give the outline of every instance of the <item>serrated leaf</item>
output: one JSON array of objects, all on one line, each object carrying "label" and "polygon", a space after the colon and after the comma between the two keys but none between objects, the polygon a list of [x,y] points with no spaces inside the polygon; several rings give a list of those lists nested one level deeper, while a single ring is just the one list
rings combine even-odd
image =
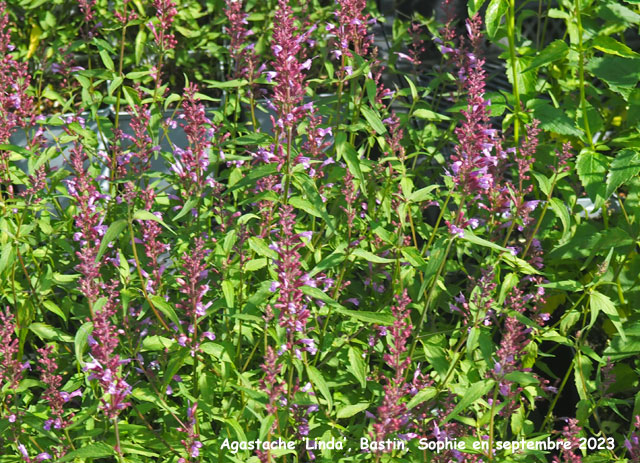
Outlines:
[{"label": "serrated leaf", "polygon": [[124,219],[120,219],[110,225],[102,239],[98,252],[96,256],[96,262],[98,262],[101,258],[110,243],[117,238],[127,225],[127,221]]},{"label": "serrated leaf", "polygon": [[278,255],[276,251],[269,248],[265,243],[264,239],[253,236],[249,238],[249,244],[250,248],[260,256],[267,257],[273,259],[278,259]]},{"label": "serrated leaf", "polygon": [[605,200],[609,198],[619,187],[627,182],[640,173],[640,154],[637,150],[631,149],[624,149],[619,151],[615,158],[611,163],[607,177],[606,186]]},{"label": "serrated leaf", "polygon": [[328,403],[329,412],[331,412],[333,405],[333,399],[331,393],[327,384],[323,376],[318,369],[311,365],[307,365],[307,371],[310,381],[314,385],[327,401]]},{"label": "serrated leaf", "polygon": [[43,300],[43,305],[46,309],[59,316],[64,320],[66,321],[66,317],[64,313],[54,302],[49,300],[45,300],[44,302]]},{"label": "serrated leaf", "polygon": [[487,7],[485,18],[486,27],[489,38],[493,39],[499,29],[502,18],[507,11],[508,7],[508,2],[504,0],[492,0]]},{"label": "serrated leaf", "polygon": [[585,69],[607,84],[611,90],[620,94],[626,98],[628,98],[631,92],[637,85],[640,75],[640,59],[633,59],[614,56],[592,57],[586,64]]},{"label": "serrated leaf", "polygon": [[565,58],[568,53],[569,49],[568,45],[563,40],[555,40],[543,50],[534,58],[529,66],[525,71],[526,72],[551,63]]},{"label": "serrated leaf", "polygon": [[588,150],[584,150],[578,157],[576,163],[576,167],[579,178],[589,197],[596,204],[605,197],[607,187],[605,182],[605,178],[608,168],[608,159],[600,153]]},{"label": "serrated leaf", "polygon": [[347,366],[348,371],[350,371],[360,383],[363,390],[366,386],[366,369],[365,364],[362,357],[362,352],[358,349],[354,347],[350,347],[348,353],[349,364]]},{"label": "serrated leaf", "polygon": [[385,134],[387,131],[382,121],[379,116],[375,111],[370,108],[366,106],[362,106],[361,111],[367,121],[374,130],[380,135]]},{"label": "serrated leaf", "polygon": [[360,165],[360,159],[358,158],[358,154],[355,149],[346,139],[346,134],[341,132],[336,137],[336,144],[338,156],[344,159],[350,172],[360,183],[361,190],[364,187],[365,181]]},{"label": "serrated leaf", "polygon": [[337,418],[342,419],[349,418],[367,409],[370,405],[366,403],[358,403],[360,404],[348,405],[339,409],[337,413]]},{"label": "serrated leaf", "polygon": [[106,50],[100,50],[99,54],[104,65],[106,69],[112,72],[116,71],[115,70],[114,62],[113,61]]},{"label": "serrated leaf", "polygon": [[309,277],[313,277],[317,273],[336,267],[343,262],[346,257],[344,250],[346,246],[342,243],[338,248],[329,255],[322,259],[318,264],[309,274]]},{"label": "serrated leaf", "polygon": [[545,100],[536,99],[528,102],[527,106],[533,109],[533,116],[540,121],[540,127],[545,130],[563,135],[576,136],[576,137],[581,136],[583,132],[575,126],[575,124],[561,109],[553,107]]}]

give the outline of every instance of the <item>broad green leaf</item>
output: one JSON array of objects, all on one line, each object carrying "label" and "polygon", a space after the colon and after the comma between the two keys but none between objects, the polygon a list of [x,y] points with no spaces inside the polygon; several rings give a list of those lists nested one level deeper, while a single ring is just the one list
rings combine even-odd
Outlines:
[{"label": "broad green leaf", "polygon": [[379,116],[375,111],[370,108],[366,106],[362,106],[361,111],[367,121],[370,125],[375,131],[377,133],[380,135],[384,135],[387,131],[382,121]]},{"label": "broad green leaf", "polygon": [[96,262],[98,262],[101,258],[105,252],[109,244],[110,243],[117,238],[127,225],[127,221],[124,219],[120,219],[110,225],[102,239],[98,252],[96,256]]},{"label": "broad green leaf", "polygon": [[249,245],[252,250],[262,257],[266,257],[272,259],[278,259],[278,255],[276,251],[268,247],[264,240],[264,239],[253,236],[249,238]]},{"label": "broad green leaf", "polygon": [[409,201],[417,203],[422,202],[428,199],[432,199],[433,195],[430,192],[439,187],[439,185],[430,185],[430,186],[422,188],[418,190],[412,192],[409,197]]},{"label": "broad green leaf", "polygon": [[330,413],[333,406],[333,399],[331,393],[327,384],[323,376],[318,369],[311,365],[307,365],[307,371],[309,378],[311,382],[318,390],[328,402],[328,407]]},{"label": "broad green leaf", "polygon": [[495,381],[493,380],[482,380],[484,381],[479,381],[472,384],[463,395],[461,399],[452,411],[446,416],[442,422],[445,423],[458,416],[459,413],[466,409],[477,400],[484,396],[488,391],[494,387]]},{"label": "broad green leaf", "polygon": [[581,136],[583,132],[575,126],[575,123],[561,109],[553,107],[545,100],[538,99],[530,100],[526,105],[533,110],[533,116],[540,121],[540,128],[552,132],[562,135],[577,136]]},{"label": "broad green leaf", "polygon": [[323,219],[331,233],[335,232],[334,218],[328,215],[325,204],[322,199],[313,180],[305,173],[299,172],[293,175],[294,183],[302,189],[311,205],[316,212]]},{"label": "broad green leaf", "polygon": [[66,321],[66,317],[64,313],[54,302],[49,300],[45,300],[42,304],[46,309],[59,316],[64,320]]},{"label": "broad green leaf", "polygon": [[139,65],[143,57],[144,49],[147,39],[147,35],[144,29],[144,25],[140,25],[139,30],[136,36],[135,43],[134,53],[135,63],[137,67]]},{"label": "broad green leaf", "polygon": [[365,410],[371,406],[367,403],[359,403],[357,404],[344,406],[337,411],[337,418],[342,419],[349,418]]},{"label": "broad green leaf", "polygon": [[627,98],[636,86],[640,77],[640,59],[633,59],[614,56],[606,56],[604,57],[595,57],[590,59],[585,68],[587,70],[599,79],[606,83],[612,91],[616,92]]},{"label": "broad green leaf", "polygon": [[569,49],[568,45],[563,40],[555,40],[537,55],[532,61],[530,65],[525,71],[526,72],[551,63],[565,58],[568,53]]},{"label": "broad green leaf", "polygon": [[607,176],[606,187],[606,191],[604,199],[608,199],[619,187],[638,175],[640,171],[640,153],[635,149],[624,149],[619,151],[615,158],[612,162]]},{"label": "broad green leaf", "polygon": [[504,0],[491,0],[487,8],[486,13],[485,20],[487,32],[489,38],[493,39],[495,36],[500,26],[503,17],[507,11],[508,7],[508,2]]},{"label": "broad green leaf", "polygon": [[640,55],[634,51],[626,45],[616,40],[612,37],[608,36],[598,36],[593,40],[592,45],[595,48],[605,53],[615,55],[626,58],[633,58],[640,57]]},{"label": "broad green leaf", "polygon": [[344,250],[346,247],[346,245],[342,244],[329,255],[322,259],[313,269],[309,274],[309,277],[313,277],[317,273],[324,271],[328,269],[334,269],[343,262],[346,257]]},{"label": "broad green leaf", "polygon": [[354,347],[350,347],[348,353],[349,364],[347,365],[347,369],[353,374],[360,383],[363,390],[366,386],[366,369],[364,361],[362,357],[362,352],[358,349]]},{"label": "broad green leaf", "polygon": [[100,50],[99,54],[100,54],[101,59],[107,70],[112,71],[110,72],[115,72],[115,68],[113,60],[111,58],[106,50]]},{"label": "broad green leaf", "polygon": [[600,153],[588,150],[583,150],[578,157],[576,164],[577,172],[582,184],[591,200],[596,203],[605,198],[606,192],[606,186],[605,179],[608,168],[608,159]]}]

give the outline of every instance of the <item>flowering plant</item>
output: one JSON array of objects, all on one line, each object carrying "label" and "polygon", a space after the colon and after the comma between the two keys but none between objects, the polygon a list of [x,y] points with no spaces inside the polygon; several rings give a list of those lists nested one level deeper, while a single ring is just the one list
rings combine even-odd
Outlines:
[{"label": "flowering plant", "polygon": [[639,268],[640,166],[639,9],[636,2],[566,0],[546,6],[510,0],[441,1],[429,13],[394,11],[386,2],[297,0],[246,1],[28,0],[0,2],[0,355],[0,462],[358,462],[547,462],[640,462],[640,357]]}]

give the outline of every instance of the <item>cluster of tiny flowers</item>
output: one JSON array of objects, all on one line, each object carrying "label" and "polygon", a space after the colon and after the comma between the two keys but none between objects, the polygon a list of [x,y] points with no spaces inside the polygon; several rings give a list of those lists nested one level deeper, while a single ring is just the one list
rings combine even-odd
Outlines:
[{"label": "cluster of tiny flowers", "polygon": [[82,13],[83,13],[85,22],[88,23],[93,19],[94,11],[94,7],[96,3],[96,0],[78,0],[78,4]]},{"label": "cluster of tiny flowers", "polygon": [[326,30],[336,35],[336,48],[331,52],[335,58],[346,57],[353,57],[354,54],[363,57],[367,55],[370,49],[371,43],[371,38],[368,32],[369,15],[364,13],[366,2],[365,0],[337,0],[339,8],[335,13],[338,25],[336,26],[329,24]]},{"label": "cluster of tiny flowers", "polygon": [[[198,89],[195,84],[191,84],[185,89],[183,106],[184,112],[177,117],[186,122],[179,124],[183,127],[190,146],[185,151],[174,146],[175,163],[170,167],[178,176],[184,187],[184,194],[189,196],[195,192],[201,192],[207,184],[212,184],[214,180],[205,178],[209,165],[209,151],[212,145],[212,139],[216,131],[211,120],[206,116],[205,108],[196,95]],[[169,126],[176,126],[175,122],[171,121]]]},{"label": "cluster of tiny flowers", "polygon": [[297,251],[304,245],[300,238],[304,235],[294,233],[295,219],[293,209],[289,204],[281,208],[279,222],[280,228],[278,242],[269,246],[278,253],[277,267],[278,279],[272,286],[273,291],[278,290],[279,294],[275,307],[280,310],[279,321],[281,326],[286,327],[288,331],[304,332],[310,312],[305,304],[301,287],[307,283],[300,265],[300,255]]},{"label": "cluster of tiny flowers", "polygon": [[199,338],[203,337],[211,340],[215,339],[214,333],[206,331],[199,334],[197,330],[198,324],[198,320],[206,315],[206,310],[212,305],[213,301],[207,303],[203,303],[203,299],[210,289],[208,284],[203,282],[208,276],[207,264],[205,260],[209,252],[205,247],[205,241],[201,238],[196,239],[194,249],[182,256],[183,264],[181,271],[181,277],[175,278],[180,288],[179,291],[186,296],[186,302],[176,304],[176,307],[183,310],[189,320],[188,331],[188,335],[180,334],[178,338],[178,343],[184,347],[191,346],[191,355],[194,356],[199,347]]},{"label": "cluster of tiny flowers", "polygon": [[190,463],[192,458],[197,459],[200,454],[200,450],[203,445],[201,441],[200,443],[199,437],[196,431],[196,422],[197,402],[187,408],[187,413],[188,423],[183,427],[178,428],[179,431],[187,434],[187,438],[180,441],[190,457],[186,459],[182,457],[178,460],[178,463]]},{"label": "cluster of tiny flowers", "polygon": [[565,441],[570,443],[570,448],[562,447],[562,461],[558,456],[554,456],[552,462],[555,463],[582,463],[582,457],[579,450],[580,442],[579,435],[582,429],[578,424],[578,420],[574,418],[570,418],[565,421],[567,421],[567,425],[563,427],[562,435]]},{"label": "cluster of tiny flowers", "polygon": [[235,65],[234,71],[231,76],[234,78],[244,78],[252,82],[265,67],[264,65],[259,69],[257,68],[258,60],[259,59],[255,51],[255,44],[247,44],[247,39],[254,34],[252,30],[248,28],[248,13],[243,11],[243,0],[225,0],[226,7],[225,14],[229,22],[229,26],[228,33],[230,37],[229,52],[232,59]]},{"label": "cluster of tiny flowers", "polygon": [[53,351],[53,346],[49,345],[37,350],[40,355],[40,361],[37,368],[40,372],[41,381],[47,386],[43,396],[48,403],[53,417],[45,421],[44,430],[50,430],[53,425],[53,429],[63,429],[69,426],[74,415],[72,412],[64,419],[64,405],[73,398],[82,395],[80,388],[70,393],[59,391],[62,384],[62,376],[56,373],[58,366]]},{"label": "cluster of tiny flowers", "polygon": [[[28,63],[22,63],[14,60],[10,52],[15,48],[11,43],[11,37],[8,25],[9,19],[5,2],[0,2],[0,144],[9,143],[9,138],[17,127],[23,128],[33,125],[35,115],[33,98],[27,94],[31,79],[28,69]],[[9,151],[0,151],[0,165],[3,169],[1,179],[3,183],[10,184],[10,178],[8,170],[8,165],[5,161],[9,155]],[[11,185],[8,185],[8,193],[12,194]]]},{"label": "cluster of tiny flowers", "polygon": [[272,44],[272,51],[274,56],[273,67],[274,71],[267,73],[268,80],[273,80],[275,84],[271,102],[275,106],[277,113],[277,120],[274,119],[274,127],[278,127],[283,134],[294,127],[307,113],[312,105],[301,105],[305,94],[304,80],[305,76],[305,71],[310,69],[312,60],[307,58],[304,62],[299,61],[304,58],[304,43],[314,29],[308,29],[304,34],[298,34],[298,29],[294,24],[294,18],[292,9],[287,0],[278,0],[278,8],[275,14]]},{"label": "cluster of tiny flowers", "polygon": [[393,369],[394,375],[384,386],[384,396],[382,405],[377,409],[378,417],[377,421],[373,426],[376,439],[383,440],[387,436],[401,429],[408,421],[406,404],[401,402],[410,387],[406,382],[405,373],[411,362],[409,357],[402,358],[407,349],[407,344],[412,332],[412,326],[408,304],[411,302],[405,289],[402,296],[396,296],[396,303],[391,309],[394,319],[394,324],[388,329],[393,340],[393,344],[389,348],[389,353],[384,354],[384,362]]},{"label": "cluster of tiny flowers", "polygon": [[[484,98],[484,93],[486,74],[483,67],[485,61],[472,52],[464,49],[454,50],[445,47],[447,52],[453,53],[460,63],[458,78],[467,94],[467,109],[462,111],[464,118],[462,124],[454,130],[458,140],[454,153],[451,157],[450,175],[454,183],[462,192],[466,196],[471,195],[486,194],[494,184],[494,172],[501,158],[507,157],[500,146],[496,130],[491,128],[487,106],[490,102]],[[469,32],[469,41],[473,44],[477,42],[481,25],[481,19],[477,15],[467,21],[467,28]]]},{"label": "cluster of tiny flowers", "polygon": [[121,411],[131,404],[126,401],[131,392],[131,387],[124,379],[120,370],[122,365],[129,362],[121,359],[115,352],[119,342],[119,335],[123,334],[123,330],[119,330],[110,320],[115,314],[117,310],[118,301],[116,297],[115,284],[107,287],[108,298],[102,309],[94,314],[93,320],[93,330],[89,338],[90,349],[92,360],[84,365],[84,371],[92,372],[87,379],[97,379],[106,396],[101,398],[101,408],[109,419],[116,418]]},{"label": "cluster of tiny flowers", "polygon": [[14,316],[7,307],[4,312],[0,311],[0,337],[3,341],[0,345],[0,389],[8,382],[9,389],[15,389],[22,378],[22,371],[30,365],[28,363],[22,364],[18,358],[19,346],[19,342],[15,334],[15,327]]},{"label": "cluster of tiny flowers", "polygon": [[174,35],[169,33],[172,24],[177,13],[176,4],[173,0],[154,0],[153,5],[156,10],[156,15],[159,21],[157,29],[151,21],[147,24],[153,33],[156,44],[164,51],[175,48],[177,41]]},{"label": "cluster of tiny flowers", "polygon": [[132,11],[133,10],[127,6],[132,0],[122,0],[122,12],[118,11],[114,11],[114,15],[118,21],[123,26],[127,25],[131,21],[135,21],[138,17],[136,13]]},{"label": "cluster of tiny flowers", "polygon": [[[128,148],[116,156],[117,163],[116,168],[116,178],[120,178],[125,176],[127,172],[127,166],[130,166],[133,173],[137,175],[148,168],[150,159],[153,153],[161,148],[154,146],[151,138],[148,133],[148,129],[151,117],[151,113],[148,105],[137,104],[130,112],[130,125],[133,135],[127,134],[120,130],[117,131],[117,138],[127,140],[132,144]],[[137,90],[140,100],[142,95],[139,89]]]},{"label": "cluster of tiny flowers", "polygon": [[[146,290],[155,295],[161,283],[161,277],[164,271],[165,267],[159,264],[158,260],[161,254],[169,251],[171,245],[160,242],[158,238],[162,231],[161,225],[156,220],[140,220],[142,232],[142,242],[144,246],[146,255],[149,260],[148,264],[152,273],[148,280]],[[151,211],[156,195],[155,191],[149,187],[141,192],[141,196],[144,202],[144,207],[146,211]],[[160,211],[153,214],[160,219],[163,219]]]},{"label": "cluster of tiny flowers", "polygon": [[101,194],[95,184],[95,180],[85,171],[84,162],[87,157],[79,143],[75,143],[71,150],[71,164],[77,176],[66,181],[68,193],[75,200],[77,212],[74,217],[76,230],[73,236],[74,241],[80,242],[82,250],[75,252],[80,262],[77,268],[82,275],[79,281],[80,289],[92,305],[97,299],[101,288],[99,279],[102,262],[96,259],[101,241],[108,227],[103,222],[103,211],[98,209],[99,201],[109,197]]}]

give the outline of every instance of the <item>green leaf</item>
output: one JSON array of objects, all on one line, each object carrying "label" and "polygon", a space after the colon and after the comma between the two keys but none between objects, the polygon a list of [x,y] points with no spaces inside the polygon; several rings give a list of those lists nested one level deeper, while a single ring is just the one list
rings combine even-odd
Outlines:
[{"label": "green leaf", "polygon": [[92,332],[93,328],[93,322],[86,322],[77,330],[74,341],[74,351],[77,362],[79,366],[84,366],[83,355],[87,348],[88,342],[88,335]]},{"label": "green leaf", "polygon": [[43,300],[43,305],[46,309],[59,316],[64,320],[67,321],[66,316],[64,313],[54,302],[49,300],[45,300],[44,302]]},{"label": "green leaf", "polygon": [[366,386],[366,369],[365,364],[362,357],[362,352],[358,349],[354,347],[350,347],[348,353],[349,363],[347,366],[347,370],[351,372],[356,378],[360,383],[363,390]]},{"label": "green leaf", "polygon": [[344,250],[346,247],[346,245],[342,244],[329,255],[322,259],[313,270],[309,273],[309,277],[313,277],[314,275],[318,273],[326,270],[335,268],[345,260],[346,256]]},{"label": "green leaf", "polygon": [[136,36],[135,41],[134,57],[136,66],[140,65],[144,51],[145,44],[147,40],[147,35],[144,29],[143,25],[140,25],[139,30]]},{"label": "green leaf", "polygon": [[204,80],[204,82],[208,84],[209,88],[215,88],[219,89],[228,88],[238,88],[246,86],[248,83],[248,81],[244,79],[234,79],[236,80],[221,81],[223,82],[211,80]]},{"label": "green leaf", "polygon": [[578,129],[573,121],[560,109],[553,107],[546,100],[536,99],[528,101],[527,106],[533,110],[533,117],[540,121],[540,128],[552,132],[562,135],[566,135],[579,137],[583,134],[582,130]]},{"label": "green leaf", "polygon": [[485,18],[487,33],[489,38],[493,39],[499,29],[502,18],[507,11],[508,7],[508,2],[504,0],[491,0],[487,8]]},{"label": "green leaf", "polygon": [[431,195],[431,191],[439,187],[439,185],[430,185],[430,186],[422,188],[411,193],[408,199],[412,202],[417,203],[423,202],[428,199],[432,199],[433,195]]},{"label": "green leaf", "polygon": [[103,442],[97,442],[70,452],[60,459],[56,461],[60,463],[77,459],[81,459],[83,461],[88,458],[98,458],[107,457],[115,455],[115,451],[113,447]]},{"label": "green leaf", "polygon": [[173,219],[173,221],[176,221],[182,217],[187,214],[196,206],[198,202],[198,198],[189,198],[185,203],[181,210]]},{"label": "green leaf", "polygon": [[262,257],[266,257],[272,259],[278,259],[278,255],[276,251],[269,248],[265,242],[264,239],[253,236],[249,238],[249,245],[252,250]]},{"label": "green leaf", "polygon": [[615,158],[612,162],[607,176],[606,187],[605,200],[609,198],[619,187],[638,175],[640,171],[640,153],[634,149],[624,149],[619,151]]},{"label": "green leaf", "polygon": [[307,372],[310,380],[313,385],[317,388],[327,401],[328,403],[329,412],[331,412],[333,405],[333,400],[329,388],[322,375],[318,369],[311,365],[307,365]]},{"label": "green leaf", "polygon": [[465,230],[463,239],[477,245],[508,253],[512,253],[510,250],[497,244],[479,237],[475,235],[471,230]]},{"label": "green leaf", "polygon": [[436,121],[441,121],[450,120],[451,118],[445,115],[439,114],[430,110],[422,108],[414,110],[411,117],[416,117],[422,119]]},{"label": "green leaf", "polygon": [[460,401],[451,412],[446,416],[442,422],[445,423],[456,417],[462,411],[468,408],[471,404],[485,395],[490,389],[494,387],[495,381],[493,380],[484,380],[473,383],[466,391],[463,395]]},{"label": "green leaf", "polygon": [[156,309],[160,310],[166,317],[177,326],[181,327],[180,321],[175,311],[172,306],[159,295],[151,295],[150,299]]},{"label": "green leaf", "polygon": [[366,260],[367,262],[382,263],[390,263],[395,261],[393,259],[385,258],[376,255],[368,251],[361,248],[356,248],[352,253],[352,255],[359,257]]},{"label": "green leaf", "polygon": [[45,323],[31,323],[28,328],[40,338],[44,340],[55,340],[63,342],[73,342],[74,339],[57,328],[52,326]]},{"label": "green leaf", "polygon": [[367,403],[360,403],[352,405],[348,405],[339,409],[337,412],[337,418],[342,419],[349,418],[367,409],[370,405]]},{"label": "green leaf", "polygon": [[327,225],[328,229],[333,233],[335,229],[333,217],[329,216],[326,210],[326,207],[317,189],[316,185],[307,174],[299,172],[293,175],[296,185],[299,185],[304,192],[311,205]]},{"label": "green leaf", "polygon": [[253,259],[246,262],[244,266],[244,270],[250,272],[256,271],[266,266],[267,262],[266,258],[256,258],[258,259]]},{"label": "green leaf", "polygon": [[597,291],[593,291],[590,296],[591,320],[590,325],[593,325],[597,316],[600,311],[604,312],[609,318],[623,340],[626,340],[626,335],[624,331],[620,317],[616,308],[612,301],[605,295]]},{"label": "green leaf", "polygon": [[633,58],[640,57],[640,55],[634,51],[626,45],[616,40],[612,37],[608,36],[598,36],[593,40],[592,45],[595,48],[605,53],[627,58]]},{"label": "green leaf", "polygon": [[595,57],[589,60],[585,68],[595,76],[607,84],[611,90],[620,94],[627,99],[632,91],[636,86],[640,77],[640,59],[632,59],[613,56],[606,56],[604,57]]},{"label": "green leaf", "polygon": [[127,221],[124,219],[120,219],[110,225],[102,239],[98,252],[96,256],[96,262],[98,262],[101,258],[105,252],[110,242],[111,242],[117,238],[127,225]]},{"label": "green leaf", "polygon": [[555,40],[537,55],[532,61],[530,65],[525,71],[526,72],[551,63],[565,58],[568,53],[569,49],[568,45],[563,40]]},{"label": "green leaf", "polygon": [[558,198],[555,197],[550,199],[550,204],[554,212],[560,219],[562,223],[563,227],[563,232],[562,241],[565,241],[568,237],[570,233],[570,218],[568,210],[565,204]]},{"label": "green leaf", "polygon": [[115,67],[113,62],[109,54],[106,50],[100,50],[99,54],[100,54],[101,59],[107,70],[112,71],[110,72],[115,72]]},{"label": "green leaf", "polygon": [[595,203],[597,203],[605,198],[607,186],[604,180],[608,169],[608,159],[600,153],[584,149],[580,154],[577,159],[576,165],[578,176],[590,199]]},{"label": "green leaf", "polygon": [[137,210],[133,215],[132,220],[151,220],[155,221],[159,223],[169,231],[175,235],[176,234],[169,226],[164,223],[164,221],[149,211],[145,210]]},{"label": "green leaf", "polygon": [[380,135],[385,134],[387,131],[380,118],[378,114],[367,106],[362,106],[361,111],[367,121],[374,130]]},{"label": "green leaf", "polygon": [[395,319],[392,314],[385,313],[346,309],[341,306],[337,306],[333,309],[339,313],[354,319],[368,323],[380,325],[384,326],[388,326],[392,325]]},{"label": "green leaf", "polygon": [[421,390],[408,402],[407,407],[409,410],[431,399],[437,395],[437,390],[433,387],[428,387]]},{"label": "green leaf", "polygon": [[108,95],[113,95],[113,93],[116,89],[120,87],[124,80],[122,76],[116,76],[111,82],[108,89]]},{"label": "green leaf", "polygon": [[336,137],[336,145],[339,158],[344,158],[348,168],[351,173],[360,183],[361,189],[364,189],[365,180],[360,165],[360,159],[358,158],[358,154],[355,149],[350,143],[346,141],[346,134],[340,132]]}]

